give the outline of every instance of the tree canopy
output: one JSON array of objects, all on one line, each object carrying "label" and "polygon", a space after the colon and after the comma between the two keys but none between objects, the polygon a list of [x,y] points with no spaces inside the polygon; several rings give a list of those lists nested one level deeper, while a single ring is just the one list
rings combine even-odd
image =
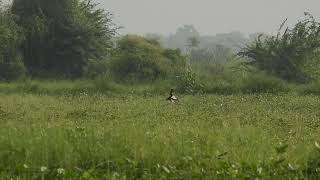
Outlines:
[{"label": "tree canopy", "polygon": [[300,21],[292,28],[287,27],[284,31],[283,27],[284,27],[286,21],[284,21],[279,30],[278,34],[275,36],[264,36],[260,35],[255,41],[254,43],[250,44],[239,53],[240,56],[249,58],[246,64],[254,66],[263,71],[269,74],[277,76],[285,80],[300,82],[306,82],[310,77],[304,72],[302,67],[311,60],[313,55],[319,53],[320,43],[320,23],[317,22],[311,14],[305,13],[306,18],[304,20]]},{"label": "tree canopy", "polygon": [[181,54],[180,50],[168,49],[163,49],[157,41],[143,38],[143,37],[128,35],[120,39],[117,43],[116,52],[111,63],[111,70],[115,76],[121,80],[140,81],[151,81],[178,73],[185,69],[185,59]]},{"label": "tree canopy", "polygon": [[52,74],[67,77],[79,77],[83,74],[84,68],[90,59],[98,59],[106,55],[112,46],[111,39],[115,33],[117,28],[113,25],[112,21],[111,14],[102,9],[98,9],[94,3],[90,0],[14,0],[12,6],[12,13],[17,16],[16,22],[23,30],[25,38],[21,46],[24,57],[24,62],[31,75],[36,76],[44,76]]}]

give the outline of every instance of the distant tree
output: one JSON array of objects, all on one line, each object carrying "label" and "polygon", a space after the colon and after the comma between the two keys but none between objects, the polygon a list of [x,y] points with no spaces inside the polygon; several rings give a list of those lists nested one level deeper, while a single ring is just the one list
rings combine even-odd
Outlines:
[{"label": "distant tree", "polygon": [[233,55],[231,49],[227,48],[222,45],[216,45],[216,46],[208,48],[201,48],[193,49],[190,53],[190,58],[191,64],[200,63],[226,63]]},{"label": "distant tree", "polygon": [[187,46],[190,50],[191,49],[199,47],[200,43],[199,39],[196,37],[191,37],[187,39]]},{"label": "distant tree", "polygon": [[261,35],[256,39],[254,43],[248,44],[239,54],[240,56],[250,58],[246,63],[248,65],[254,66],[263,71],[269,74],[275,75],[287,81],[304,82],[308,80],[309,76],[304,72],[302,67],[312,58],[309,57],[319,53],[320,43],[320,23],[316,22],[313,16],[309,13],[305,13],[306,17],[304,20],[298,22],[292,29],[288,28],[284,29],[285,23],[286,21],[282,24],[277,35],[275,36],[264,37]]},{"label": "distant tree", "polygon": [[166,37],[161,36],[163,35],[153,33],[149,33],[147,34],[146,34],[143,36],[145,39],[153,41],[159,43],[160,45],[164,44],[165,38]]},{"label": "distant tree", "polygon": [[174,35],[171,35],[167,40],[165,44],[166,47],[173,48],[178,48],[182,50],[182,51],[186,51],[186,41],[187,43],[190,38],[195,38],[199,39],[200,35],[199,33],[193,25],[184,25],[183,27],[179,27]]},{"label": "distant tree", "polygon": [[229,49],[234,53],[238,53],[249,41],[249,40],[243,33],[239,32],[232,32],[230,33],[217,34],[214,36],[201,36],[200,39],[201,42],[200,47],[203,48],[213,48],[220,45]]},{"label": "distant tree", "polygon": [[35,76],[42,76],[45,74],[52,74],[72,78],[82,76],[85,67],[90,59],[99,59],[106,55],[112,46],[111,39],[116,30],[112,24],[111,14],[102,9],[98,9],[94,3],[90,0],[13,0],[12,11],[18,18],[16,21],[18,25],[22,27],[24,31],[25,39],[22,45],[24,58],[24,62],[30,73]]}]

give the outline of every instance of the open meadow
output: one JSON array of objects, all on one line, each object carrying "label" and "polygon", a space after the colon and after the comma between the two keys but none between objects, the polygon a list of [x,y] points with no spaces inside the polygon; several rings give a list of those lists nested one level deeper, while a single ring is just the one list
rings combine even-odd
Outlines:
[{"label": "open meadow", "polygon": [[284,179],[318,179],[320,175],[320,147],[318,143],[320,139],[320,97],[311,95],[302,96],[293,94],[273,95],[266,94],[252,95],[197,95],[193,96],[179,95],[180,103],[172,104],[165,101],[166,95],[134,94],[108,94],[80,92],[75,94],[48,95],[39,93],[7,93],[2,90],[0,97],[0,179],[155,179]]}]

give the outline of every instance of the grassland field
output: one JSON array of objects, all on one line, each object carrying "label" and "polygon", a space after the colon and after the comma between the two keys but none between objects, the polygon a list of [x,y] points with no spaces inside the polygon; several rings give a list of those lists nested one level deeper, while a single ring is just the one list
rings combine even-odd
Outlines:
[{"label": "grassland field", "polygon": [[165,101],[166,94],[119,94],[78,92],[74,94],[63,93],[55,94],[12,91],[13,85],[1,84],[0,89],[0,179],[186,179],[320,179],[320,97],[312,95],[280,94],[276,95],[266,94],[245,95],[241,94],[231,95],[199,95],[191,96],[178,94],[180,101],[174,105]]}]

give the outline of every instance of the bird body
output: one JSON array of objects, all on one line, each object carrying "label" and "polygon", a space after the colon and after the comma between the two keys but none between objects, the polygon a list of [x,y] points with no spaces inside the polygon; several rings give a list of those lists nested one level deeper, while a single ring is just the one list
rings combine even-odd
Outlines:
[{"label": "bird body", "polygon": [[175,90],[171,89],[170,94],[170,95],[167,99],[167,101],[171,101],[169,102],[174,103],[178,101],[178,98],[177,97],[173,95],[173,91]]}]

